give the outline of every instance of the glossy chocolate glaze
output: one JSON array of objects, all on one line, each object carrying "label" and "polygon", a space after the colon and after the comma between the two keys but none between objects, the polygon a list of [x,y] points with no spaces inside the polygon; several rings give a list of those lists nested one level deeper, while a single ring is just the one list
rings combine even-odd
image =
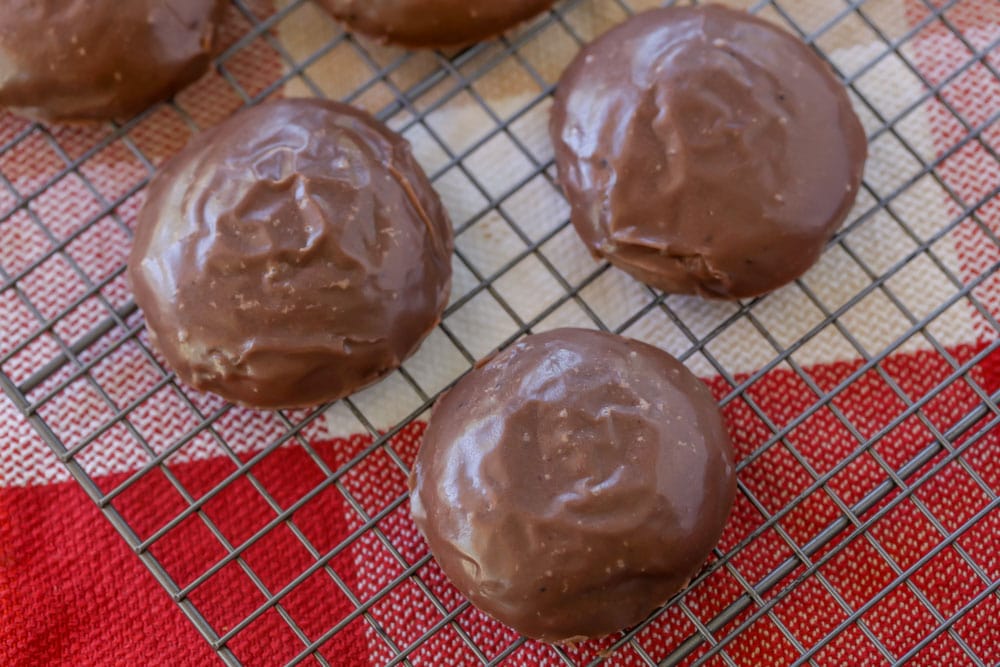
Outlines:
[{"label": "glossy chocolate glaze", "polygon": [[553,109],[551,127],[560,179],[572,207],[572,223],[592,252],[649,284],[671,293],[693,293],[716,298],[741,298],[764,294],[802,275],[816,260],[849,211],[858,193],[867,149],[865,134],[845,91],[825,63],[800,40],[749,14],[716,6],[659,9],[642,13],[613,29],[581,51],[560,81]]},{"label": "glossy chocolate glaze", "polygon": [[539,14],[553,5],[556,0],[318,0],[319,4],[352,29],[380,40],[412,47],[437,47],[465,45],[494,36]]},{"label": "glossy chocolate glaze", "polygon": [[0,104],[22,115],[44,121],[85,121],[129,117],[168,97],[204,74],[210,65],[216,30],[226,4],[225,0],[0,0]]},{"label": "glossy chocolate glaze", "polygon": [[689,583],[718,540],[736,493],[733,451],[718,408],[708,389],[679,362],[658,348],[615,335],[578,329],[563,329],[525,338],[465,376],[435,407],[411,476],[411,512],[447,577],[478,607],[527,636],[557,643],[605,635],[637,623]]},{"label": "glossy chocolate glaze", "polygon": [[449,218],[405,140],[365,113],[335,102],[299,99],[270,102],[241,113],[196,139],[152,180],[138,222],[128,273],[155,342],[182,381],[247,406],[266,408],[307,406],[337,399],[372,383],[399,366],[438,322],[449,297],[453,241]]}]

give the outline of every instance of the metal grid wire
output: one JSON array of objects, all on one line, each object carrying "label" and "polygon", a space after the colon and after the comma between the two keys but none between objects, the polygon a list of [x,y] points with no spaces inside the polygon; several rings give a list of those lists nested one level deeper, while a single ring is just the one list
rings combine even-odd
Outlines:
[{"label": "metal grid wire", "polygon": [[[539,177],[554,187],[552,161],[538,158],[519,136],[517,123],[549,98],[555,83],[522,54],[522,47],[552,29],[582,45],[571,14],[584,0],[562,2],[545,17],[503,39],[450,54],[374,53],[366,42],[341,33],[304,57],[292,57],[274,31],[306,3],[294,0],[263,16],[243,0],[232,1],[250,28],[217,59],[217,70],[246,105],[258,102],[293,82],[319,97],[331,93],[310,76],[313,66],[345,47],[375,73],[335,96],[349,102],[381,99],[377,115],[403,132],[418,126],[445,154],[430,176],[436,181],[457,169],[476,188],[485,204],[455,223],[459,237],[489,215],[499,215],[524,248],[485,272],[458,247],[457,259],[477,284],[452,302],[440,330],[470,365],[482,352],[481,345],[449,327],[449,318],[482,294],[488,294],[515,325],[500,347],[529,332],[568,303],[576,304],[597,328],[621,332],[656,310],[682,332],[688,343],[681,359],[703,358],[731,389],[721,404],[742,401],[769,429],[767,440],[739,463],[742,471],[780,442],[813,480],[783,507],[770,509],[742,482],[738,490],[764,518],[760,525],[731,549],[715,549],[715,558],[692,585],[725,569],[742,587],[741,595],[707,621],[690,609],[683,595],[672,601],[697,630],[664,659],[670,665],[696,656],[698,665],[714,658],[736,665],[726,648],[751,624],[767,616],[799,653],[797,664],[814,663],[816,654],[849,628],[858,629],[887,661],[901,664],[946,633],[975,665],[987,662],[954,629],[956,622],[1000,587],[958,542],[968,529],[1000,505],[995,493],[963,459],[963,453],[1000,425],[999,397],[978,385],[971,371],[1000,347],[1000,327],[977,290],[997,275],[1000,265],[990,265],[971,281],[959,278],[936,251],[936,243],[963,224],[973,224],[997,246],[1000,242],[977,212],[1000,192],[994,183],[981,201],[965,202],[938,173],[939,166],[970,144],[1000,162],[983,133],[1000,118],[997,109],[975,126],[954,109],[941,90],[975,66],[1000,79],[988,56],[998,42],[974,47],[948,16],[961,1],[923,2],[930,13],[902,35],[887,36],[864,0],[841,0],[823,25],[800,27],[791,0],[762,0],[750,8],[775,14],[822,52],[823,36],[850,20],[869,29],[884,48],[845,79],[859,103],[880,125],[869,140],[891,135],[916,163],[902,182],[888,195],[864,184],[871,205],[851,218],[834,241],[864,272],[865,282],[847,302],[831,307],[803,280],[797,286],[823,317],[795,342],[783,343],[758,314],[757,300],[743,302],[708,330],[695,330],[673,306],[670,298],[649,289],[647,302],[613,323],[597,313],[584,296],[610,269],[595,265],[589,275],[568,279],[547,248],[568,229],[566,219],[539,235],[526,234],[503,206]],[[408,466],[388,442],[428,409],[442,389],[429,390],[404,368],[399,374],[420,400],[410,414],[387,430],[379,430],[363,404],[349,398],[341,403],[369,432],[373,440],[337,469],[316,452],[307,435],[324,410],[278,412],[279,431],[247,455],[216,424],[234,408],[192,398],[148,346],[134,302],[113,294],[122,281],[124,266],[96,279],[69,250],[75,241],[105,219],[131,234],[120,212],[145,185],[157,161],[145,153],[135,135],[150,113],[114,127],[83,151],[70,154],[45,127],[29,126],[0,146],[0,158],[38,135],[60,160],[59,168],[25,194],[0,174],[0,184],[16,201],[0,225],[23,213],[51,243],[51,249],[14,273],[0,268],[1,293],[13,294],[34,317],[34,329],[0,358],[0,384],[109,520],[226,663],[242,663],[233,646],[244,631],[264,614],[276,611],[302,644],[294,663],[311,660],[331,664],[318,650],[357,619],[369,624],[392,653],[391,664],[410,664],[410,657],[437,634],[449,628],[483,664],[498,664],[518,650],[524,640],[517,640],[496,656],[488,656],[456,620],[469,605],[448,608],[416,574],[431,560],[429,555],[410,563],[380,524],[407,501],[403,493],[372,513],[343,484],[346,474],[379,452],[407,475]],[[853,536],[866,540],[893,568],[894,580],[862,606],[853,607],[823,576],[822,567],[837,556]],[[867,625],[864,615],[898,588],[907,588],[935,617],[924,638],[905,655],[894,655]],[[953,549],[984,584],[983,591],[949,616],[942,615],[910,580],[911,575],[945,549]],[[785,626],[774,608],[806,578],[817,580],[843,611],[843,620],[806,649]],[[868,530],[906,499],[942,534],[941,542],[908,567],[897,565]],[[953,463],[959,465],[990,500],[958,529],[945,527],[916,495],[922,484]],[[195,599],[199,589],[216,574],[235,563],[266,598],[253,612],[221,631],[204,618]],[[324,572],[351,602],[353,610],[320,635],[304,632],[282,602],[311,575]],[[288,442],[302,448],[322,472],[322,481],[296,501],[282,505],[255,476],[255,466]],[[409,645],[399,645],[370,612],[376,604],[409,581],[431,600],[442,619]],[[182,586],[173,579],[156,548],[190,520],[200,521],[218,540],[226,555]],[[375,538],[399,565],[400,575],[362,602],[330,563],[365,535]],[[797,451],[788,434],[822,410],[829,411],[859,443],[854,452],[821,474]],[[315,561],[281,590],[269,590],[244,556],[281,526],[291,531]],[[906,407],[876,433],[860,433],[834,399],[867,373],[876,373]],[[295,513],[326,491],[338,490],[360,518],[360,527],[331,549],[318,549],[295,524]],[[935,85],[909,63],[902,50],[924,27],[942,23],[970,52],[969,58]],[[231,486],[248,482],[275,514],[241,542],[233,544],[204,508]],[[949,363],[949,376],[917,398],[911,398],[883,368],[883,361],[918,337]],[[114,502],[157,474],[184,499],[184,508],[142,538]],[[886,58],[897,57],[924,86],[924,93],[889,118],[867,99],[857,82]],[[836,386],[824,388],[796,361],[796,353],[831,326],[846,340],[863,362]],[[59,237],[31,205],[65,176],[74,174],[99,204],[70,235]],[[908,320],[906,332],[872,356],[842,316],[873,293],[885,298]],[[871,267],[844,239],[876,214],[888,214],[912,241],[913,249],[884,270]],[[791,369],[817,398],[805,411],[783,424],[775,424],[748,389],[778,367]],[[924,177],[932,179],[954,202],[956,215],[929,235],[919,233],[889,205]],[[962,124],[963,134],[948,150],[930,158],[899,129],[911,113],[929,100],[937,100]],[[930,324],[957,304],[968,304],[992,329],[992,342],[961,362],[931,333]],[[81,459],[106,435],[126,432],[142,449],[149,463],[104,489]],[[159,378],[123,405],[95,377],[94,369],[125,345],[136,346]],[[512,269],[527,258],[536,258],[562,291],[529,319],[507,300],[499,284]],[[892,288],[894,278],[917,258],[930,261],[954,287],[954,293],[927,313],[914,314]],[[176,470],[171,458],[199,438],[208,438],[234,466],[213,488],[192,493]],[[772,361],[746,376],[737,376],[713,355],[713,344],[736,325],[751,326],[774,350]],[[65,261],[87,289],[53,315],[36,305],[38,297],[22,287],[37,269],[56,256]],[[471,144],[454,151],[429,119],[458,95],[471,95],[492,126]],[[471,155],[498,137],[508,140],[532,168],[500,193],[465,165]],[[178,396],[195,425],[169,443],[153,442],[129,418],[140,410],[153,410],[164,388]],[[85,167],[94,156],[116,144],[124,145],[147,173],[125,190],[109,198]],[[69,441],[49,409],[84,384],[99,395],[112,411]],[[514,110],[498,111],[477,84],[496,69],[513,64],[535,82],[538,92]],[[791,553],[754,584],[731,564],[740,550],[768,531],[775,531]],[[813,494],[825,494],[837,507],[839,514],[807,543],[798,544],[780,522]],[[246,50],[262,42],[281,56],[284,73],[263,89],[246,90],[232,64]],[[881,467],[885,481],[850,504],[827,490],[828,482],[865,454]],[[887,462],[874,447],[887,434],[914,417],[934,436],[901,465]],[[953,382],[964,382],[978,397],[976,406],[942,432],[923,410]],[[655,664],[640,637],[655,616],[621,636],[592,662],[601,662],[619,650],[630,650],[647,664]],[[7,365],[43,339],[54,343],[45,363],[18,378],[6,373]],[[96,304],[102,314],[83,334],[64,340],[61,326],[86,304]],[[180,102],[169,105],[193,129],[199,124]],[[625,0],[605,0],[626,15],[637,10]],[[554,649],[565,663],[576,664],[569,650]],[[417,71],[404,86],[400,72]]]}]

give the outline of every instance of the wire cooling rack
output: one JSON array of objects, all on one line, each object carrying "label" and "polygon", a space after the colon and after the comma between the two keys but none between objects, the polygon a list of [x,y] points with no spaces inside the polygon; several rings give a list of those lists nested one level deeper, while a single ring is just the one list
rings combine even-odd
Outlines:
[{"label": "wire cooling rack", "polygon": [[[765,433],[741,451],[740,502],[759,517],[753,527],[719,549],[688,591],[635,629],[611,638],[594,654],[554,646],[548,655],[565,664],[751,663],[734,650],[741,638],[768,622],[789,663],[830,664],[822,652],[858,635],[878,661],[901,664],[944,639],[967,664],[997,664],[989,643],[967,641],[962,619],[994,624],[998,586],[994,541],[990,563],[969,553],[995,537],[986,521],[999,513],[995,486],[968,457],[1000,428],[997,388],[982,370],[999,349],[997,231],[997,96],[969,111],[954,100],[975,73],[978,89],[997,85],[998,35],[969,22],[968,11],[992,11],[989,2],[926,0],[779,0],[732,3],[780,22],[824,53],[848,84],[876,152],[888,141],[898,154],[890,183],[868,177],[859,204],[828,252],[851,262],[855,274],[812,273],[791,288],[804,305],[799,329],[768,317],[768,298],[712,308],[713,317],[698,319],[698,301],[659,294],[593,262],[567,267],[560,249],[573,242],[565,211],[532,210],[530,192],[555,188],[551,156],[538,149],[551,92],[566,56],[600,30],[592,11],[617,20],[656,3],[620,0],[571,0],[500,40],[449,53],[408,53],[344,34],[305,1],[293,0],[276,9],[246,0],[233,0],[234,30],[212,76],[228,93],[200,106],[199,87],[136,119],[97,130],[57,130],[28,124],[0,141],[0,240],[39,236],[44,250],[13,267],[0,265],[1,297],[14,313],[0,361],[1,386],[226,664],[247,664],[261,653],[248,637],[256,622],[276,613],[296,644],[288,661],[343,665],[349,658],[324,651],[357,621],[375,638],[370,659],[395,664],[431,664],[420,652],[446,633],[475,661],[495,665],[517,657],[526,640],[515,638],[491,651],[461,622],[469,603],[441,598],[424,575],[432,560],[400,543],[388,520],[405,509],[406,494],[396,489],[373,509],[351,491],[347,478],[379,456],[405,475],[407,445],[394,445],[452,381],[487,351],[555,322],[570,308],[588,325],[631,334],[651,319],[679,334],[673,351],[703,376],[714,376],[716,393],[727,410],[741,405]],[[325,409],[254,415],[179,386],[151,348],[122,276],[132,221],[149,175],[195,130],[280,91],[334,97],[366,107],[412,139],[446,201],[459,180],[469,193],[450,202],[458,240],[455,296],[433,341],[453,349],[454,365],[407,366],[386,382],[400,389],[344,400],[332,409],[368,434],[335,464],[315,444],[330,427]],[[822,569],[860,541],[888,561],[889,577],[863,601],[848,600]],[[876,528],[906,502],[939,538],[913,562],[896,563],[879,541]],[[972,574],[974,593],[946,612],[930,601],[914,575],[947,552]],[[300,448],[315,465],[316,483],[298,499],[276,498],[263,478],[268,459],[290,447]],[[310,555],[300,574],[276,587],[268,584],[249,554],[286,529]],[[957,466],[982,501],[958,522],[942,520],[920,499],[922,490]],[[339,493],[355,516],[348,532],[327,545],[316,545],[298,524],[305,507],[328,492]],[[926,623],[904,649],[896,649],[872,620],[871,610],[902,592],[925,611]],[[307,628],[289,601],[317,573],[347,599],[344,615]],[[337,565],[337,558],[365,539],[381,546],[395,567],[390,578],[351,586]],[[439,617],[407,635],[390,627],[375,610],[406,587],[426,597]],[[861,428],[839,399],[875,378],[900,404],[874,429]],[[781,606],[816,585],[838,612],[806,637],[782,621]],[[779,450],[808,478],[774,502],[753,484],[753,468]],[[260,600],[226,622],[214,622],[206,609],[234,592],[210,582],[233,566],[251,582]],[[242,486],[271,510],[234,539],[213,503]],[[857,443],[822,467],[802,453],[798,431],[823,418],[830,420],[812,439],[843,431]],[[943,366],[924,387],[903,387],[890,370],[895,354],[919,348]],[[807,395],[784,421],[775,418],[759,385],[774,373],[787,373]],[[831,381],[811,371],[799,356],[815,346],[827,350],[831,331],[855,362]],[[175,568],[192,523],[213,535],[222,550],[182,577]],[[934,75],[914,63],[919,36],[935,29],[947,37],[953,57]],[[890,258],[865,255],[866,226],[885,219],[903,239],[903,250]],[[229,464],[210,486],[194,489],[185,478],[185,465],[208,449]],[[875,298],[903,320],[875,336],[853,313]],[[943,175],[951,159],[974,152],[984,181],[965,189]],[[831,507],[805,539],[794,537],[784,523],[821,499]],[[835,481],[867,462],[877,479],[853,497],[830,492]],[[770,352],[762,359],[730,360],[725,348],[732,337],[756,336]],[[981,244],[963,273],[941,244],[960,232]],[[693,597],[726,573],[738,589],[716,608],[699,606]],[[120,385],[113,361],[127,350],[152,374]],[[946,132],[931,147],[910,125],[916,114],[930,114]],[[753,577],[739,558],[769,534],[777,539]],[[943,424],[931,412],[957,384],[966,398]],[[27,151],[39,177],[16,178],[3,166]],[[664,618],[690,629],[664,648],[654,637]],[[529,263],[540,277],[526,290],[511,290],[508,279]],[[949,318],[958,309],[971,322],[971,344],[955,338]],[[916,266],[927,267],[947,289],[908,283]],[[922,188],[931,188],[944,204],[927,226]],[[452,122],[471,119],[479,130],[455,145]],[[850,292],[832,304],[822,281],[845,281]],[[893,436],[910,442],[895,460],[878,449]],[[148,139],[149,123],[178,126],[165,142]],[[483,228],[489,223],[515,244],[513,252]],[[621,300],[593,298],[626,281]],[[495,92],[513,80],[524,82],[513,96]],[[173,494],[179,501],[164,510],[156,494]],[[542,230],[524,223],[531,215],[546,217]],[[459,98],[467,103],[457,115],[447,113]],[[504,146],[483,163],[484,149]],[[505,326],[481,325],[490,316]],[[854,664],[849,651],[837,664]],[[110,152],[118,167],[105,169]]]}]

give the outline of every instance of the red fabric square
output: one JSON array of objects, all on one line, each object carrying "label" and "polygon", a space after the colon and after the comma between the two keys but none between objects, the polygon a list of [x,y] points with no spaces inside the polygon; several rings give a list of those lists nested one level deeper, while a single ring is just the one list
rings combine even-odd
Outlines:
[{"label": "red fabric square", "polygon": [[[275,449],[256,463],[250,470],[253,475],[263,486],[279,506],[286,509],[299,501],[304,495],[322,483],[326,478],[319,466],[315,463],[304,448],[295,446],[283,446]],[[296,514],[296,521],[302,521],[305,516],[304,511]]]},{"label": "red fabric square", "polygon": [[276,513],[247,477],[242,476],[231,481],[202,505],[202,510],[234,548],[241,545],[277,516]]},{"label": "red fabric square", "polygon": [[142,185],[151,175],[148,169],[124,141],[118,139],[102,149],[81,164],[78,171],[99,194],[108,205],[112,205]]},{"label": "red fabric square", "polygon": [[778,442],[770,446],[754,460],[744,467],[740,473],[740,480],[753,494],[769,514],[774,514],[800,496],[815,480],[803,465],[797,461],[784,443]]},{"label": "red fabric square", "polygon": [[185,587],[221,560],[227,552],[198,515],[191,515],[172,528],[151,546],[149,551],[179,588]]},{"label": "red fabric square", "polygon": [[697,630],[694,624],[684,613],[679,604],[674,604],[637,634],[636,639],[650,657],[657,661],[664,660],[680,647],[689,636],[697,634]]},{"label": "red fabric square", "polygon": [[276,664],[285,664],[291,660],[306,647],[306,643],[299,638],[289,624],[276,609],[272,608],[267,611],[229,641],[227,645],[242,663],[248,667],[254,666],[267,667]]},{"label": "red fabric square", "polygon": [[224,635],[235,627],[266,602],[267,598],[255,584],[239,562],[234,560],[229,562],[191,592],[188,598],[217,634]]},{"label": "red fabric square", "polygon": [[159,167],[184,147],[192,137],[193,131],[184,121],[175,109],[169,106],[163,106],[151,113],[129,132],[129,137],[138,150],[155,166]]},{"label": "red fabric square", "polygon": [[880,667],[890,664],[889,660],[879,653],[875,646],[857,625],[850,625],[843,631],[839,633],[816,654],[817,663],[824,666],[837,667],[843,665],[856,665],[860,667]]},{"label": "red fabric square", "polygon": [[387,637],[371,647],[376,662],[387,662],[393,655],[389,642],[393,643],[397,649],[404,649],[415,643],[418,639],[439,622],[444,616],[428,603],[426,596],[412,580],[406,579],[391,588],[370,610],[370,614],[383,630]]},{"label": "red fabric square", "polygon": [[865,622],[882,644],[895,656],[901,656],[916,645],[937,623],[932,614],[904,584],[896,587],[883,598],[870,610],[862,616]]},{"label": "red fabric square", "polygon": [[[301,582],[281,599],[281,606],[295,621],[306,635],[315,640],[344,620],[356,607],[326,569],[320,569]],[[357,633],[352,639],[363,644],[363,635]]]},{"label": "red fabric square", "polygon": [[951,461],[918,487],[915,494],[928,508],[949,532],[956,530],[989,504],[990,499],[985,490],[963,468],[957,461]]},{"label": "red fabric square", "polygon": [[685,603],[703,623],[709,622],[724,609],[734,602],[744,593],[744,589],[724,567],[716,570],[706,577],[702,582],[688,590],[684,596]]},{"label": "red fabric square", "polygon": [[843,516],[841,509],[837,506],[827,490],[821,488],[801,499],[794,505],[790,512],[780,520],[780,524],[794,541],[800,546],[804,546],[835,521]]},{"label": "red fabric square", "polygon": [[737,569],[750,585],[755,585],[767,576],[786,560],[793,557],[793,551],[786,541],[773,529],[769,529],[747,545],[733,554],[730,560],[730,564]]},{"label": "red fabric square", "polygon": [[929,599],[944,619],[950,617],[982,591],[988,585],[981,579],[976,574],[954,547],[947,547],[912,575],[910,580]]},{"label": "red fabric square", "polygon": [[[848,617],[848,613],[816,577],[812,576],[798,582],[774,608],[774,613],[792,632],[805,649],[809,649],[828,636]],[[809,623],[801,622],[806,618],[810,619]]]},{"label": "red fabric square", "polygon": [[467,642],[463,640],[453,626],[447,625],[421,644],[411,653],[411,658],[414,664],[431,665],[455,664],[460,665],[467,664],[471,665],[480,663],[476,654]]},{"label": "red fabric square", "polygon": [[938,667],[943,664],[958,666],[975,665],[973,659],[956,641],[953,637],[945,633],[938,636],[926,646],[913,656],[906,664],[922,667]]},{"label": "red fabric square", "polygon": [[[901,569],[907,569],[942,541],[943,537],[924,514],[909,500],[903,500],[892,508],[875,523],[871,527],[869,532]],[[882,503],[871,512],[879,511],[886,503]]]},{"label": "red fabric square", "polygon": [[[493,660],[516,641],[519,639],[519,635],[511,629],[470,605],[467,609],[457,616],[456,622],[489,660]],[[456,591],[447,598],[465,601]],[[439,593],[441,589],[434,587],[435,594]],[[422,574],[421,578],[427,581],[427,577]]]},{"label": "red fabric square", "polygon": [[12,147],[0,155],[0,172],[11,184],[23,200],[35,194],[47,183],[53,181],[60,172],[66,169],[66,162],[56,151],[50,141],[41,130],[36,130]]},{"label": "red fabric square", "polygon": [[242,557],[254,571],[268,589],[274,592],[281,590],[291,581],[317,562],[308,549],[289,525],[282,523],[273,527],[244,551]]},{"label": "red fabric square", "polygon": [[838,592],[851,608],[856,610],[869,601],[895,578],[894,572],[868,541],[864,537],[860,536],[846,543],[820,570],[829,583],[835,587]]},{"label": "red fabric square", "polygon": [[[799,652],[786,635],[769,616],[762,616],[740,632],[726,647],[726,653],[738,664],[754,665],[766,662],[771,665],[789,665],[799,656]],[[723,636],[734,628],[751,614],[747,611],[725,627],[717,636]]]},{"label": "red fabric square", "polygon": [[43,256],[53,248],[53,244],[41,228],[24,209],[15,212],[10,218],[1,222],[4,226],[3,235],[4,242],[0,245],[0,268],[9,276],[13,277],[28,269],[30,265],[40,261]]},{"label": "red fabric square", "polygon": [[959,537],[957,541],[993,581],[1000,580],[1000,551],[997,547],[998,536],[1000,536],[1000,508],[994,508],[981,520],[972,526]]},{"label": "red fabric square", "polygon": [[[124,487],[113,500],[112,505],[141,541],[147,539],[187,509],[189,505],[160,468],[156,467],[134,480],[123,474],[110,476],[106,479],[99,481],[109,488],[115,490]],[[128,486],[124,488],[125,482],[129,482]]]},{"label": "red fabric square", "polygon": [[360,505],[369,517],[373,517],[408,491],[407,475],[383,449],[377,449],[349,470],[340,481],[344,487]]},{"label": "red fabric square", "polygon": [[291,516],[295,523],[317,550],[322,554],[326,554],[338,547],[345,538],[355,529],[348,521],[353,512],[337,487],[331,484],[315,494]]},{"label": "red fabric square", "polygon": [[394,585],[395,580],[402,575],[404,568],[380,540],[373,530],[368,530],[351,542],[330,561],[331,567],[340,574],[351,587],[352,591],[359,602],[366,602],[377,595],[382,595]]},{"label": "red fabric square", "polygon": [[955,622],[954,629],[970,648],[988,665],[1000,664],[1000,606],[1000,601],[995,593],[985,598],[966,614]]}]

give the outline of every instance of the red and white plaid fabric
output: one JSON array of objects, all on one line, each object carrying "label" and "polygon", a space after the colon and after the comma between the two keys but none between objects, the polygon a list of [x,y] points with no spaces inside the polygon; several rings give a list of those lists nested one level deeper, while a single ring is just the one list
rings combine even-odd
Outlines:
[{"label": "red and white plaid fabric", "polygon": [[[443,324],[473,357],[485,354],[561,298],[565,303],[531,328],[594,324],[587,309],[613,330],[643,312],[623,332],[684,356],[723,402],[742,463],[741,491],[719,552],[734,553],[607,660],[615,666],[661,660],[790,558],[796,566],[711,636],[720,641],[741,629],[708,664],[787,665],[820,643],[812,659],[820,665],[882,665],[902,657],[943,624],[948,626],[915,654],[912,665],[1000,664],[1000,429],[988,398],[1000,390],[1000,245],[1000,161],[1000,5],[994,0],[867,0],[856,10],[828,0],[779,0],[762,15],[819,35],[815,43],[853,84],[857,109],[873,138],[865,190],[845,234],[802,281],[765,298],[730,322],[738,307],[671,296],[661,310],[649,291],[615,270],[600,273],[569,228],[552,233],[566,218],[566,205],[539,169],[550,161],[545,90],[578,47],[570,31],[586,40],[653,0],[574,2],[494,67],[500,45],[456,65],[388,120],[406,133],[437,185],[459,229],[454,311]],[[223,403],[172,384],[126,329],[142,324],[133,312],[78,356],[31,390],[26,398],[87,474],[141,542],[170,526],[148,549],[180,589],[212,570],[186,597],[218,635],[225,635],[305,572],[308,576],[234,635],[226,646],[244,665],[282,665],[364,605],[319,651],[332,665],[379,665],[408,649],[464,603],[427,554],[407,514],[405,474],[425,425],[418,419],[349,467],[374,442],[367,427],[387,431],[470,366],[447,334],[436,331],[406,369],[301,428],[302,437],[270,451],[216,495],[214,490],[308,413],[274,414],[232,409],[199,428]],[[40,127],[0,114],[0,371],[20,385],[129,300],[121,268],[149,169],[177,151],[193,134],[223,118],[263,92],[296,62],[307,65],[275,94],[326,93],[377,111],[442,65],[434,54],[418,54],[398,64],[402,51],[368,43],[330,42],[339,29],[308,2],[281,2],[286,8],[267,33],[240,47],[213,73],[116,139],[108,127]],[[0,663],[18,665],[203,665],[215,661],[211,649],[8,399],[0,395]],[[414,665],[467,665],[503,654],[518,638],[510,631],[467,605],[408,655]],[[863,515],[845,512],[982,405],[984,414]],[[561,649],[527,641],[506,655],[508,665],[586,664],[614,639]],[[240,0],[230,11],[224,36],[230,46],[276,11],[269,2]],[[297,502],[301,508],[231,560],[225,557]],[[813,554],[801,550],[842,517],[850,525]],[[482,291],[476,286],[523,253],[523,258]],[[135,473],[165,450],[165,463],[134,480]],[[707,640],[685,660],[690,663],[711,649]],[[587,281],[586,288],[567,300],[565,289]],[[194,502],[202,509],[171,525]]]}]

